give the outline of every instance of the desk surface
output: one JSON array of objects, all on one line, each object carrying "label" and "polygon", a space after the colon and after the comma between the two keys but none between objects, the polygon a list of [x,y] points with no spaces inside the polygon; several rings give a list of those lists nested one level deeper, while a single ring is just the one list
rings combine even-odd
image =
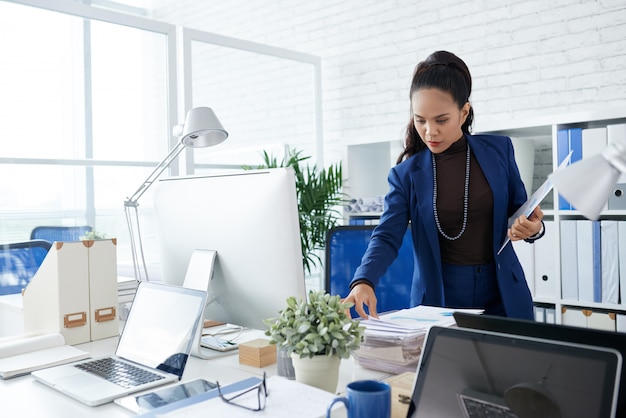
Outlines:
[{"label": "desk surface", "polygon": [[[0,393],[2,393],[2,416],[18,416],[60,418],[86,416],[114,418],[119,417],[131,417],[136,415],[114,403],[111,403],[96,407],[89,407],[34,380],[30,375],[6,380],[0,380]],[[253,376],[262,376],[264,370],[269,376],[277,374],[276,364],[261,369],[239,364],[237,352],[233,354],[208,360],[193,357],[189,358],[183,377],[183,382],[201,377],[211,381],[218,381],[222,384],[229,384]],[[385,379],[391,375],[363,368],[350,359],[341,362],[338,386],[338,393],[342,393],[349,382],[364,379]],[[117,343],[117,337],[77,345],[77,347],[89,352],[95,357],[113,354]],[[326,406],[321,406],[320,416],[324,414]]]}]

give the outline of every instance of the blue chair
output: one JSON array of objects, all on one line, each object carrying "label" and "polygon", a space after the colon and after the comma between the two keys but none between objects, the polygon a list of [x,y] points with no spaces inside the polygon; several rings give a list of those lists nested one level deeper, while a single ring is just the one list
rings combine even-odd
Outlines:
[{"label": "blue chair", "polygon": [[52,245],[49,241],[43,240],[31,240],[29,241],[16,243],[0,244],[0,295],[19,293],[25,288],[37,271],[47,254]]},{"label": "blue chair", "polygon": [[83,226],[37,226],[31,231],[30,240],[41,239],[46,240],[52,243],[56,241],[61,242],[68,242],[79,241],[86,233],[91,232],[93,228],[90,226],[87,225]]},{"label": "blue chair", "polygon": [[[326,243],[325,284],[327,292],[345,297],[349,292],[349,284],[353,277],[356,268],[360,265],[361,259],[365,252],[375,225],[360,225],[356,226],[341,226],[331,229],[327,234]],[[413,269],[414,265],[412,243],[410,229],[407,230],[397,257],[380,280],[376,288],[377,304],[377,309],[379,313],[395,310],[409,308]],[[354,309],[352,307],[352,316],[356,316]]]}]

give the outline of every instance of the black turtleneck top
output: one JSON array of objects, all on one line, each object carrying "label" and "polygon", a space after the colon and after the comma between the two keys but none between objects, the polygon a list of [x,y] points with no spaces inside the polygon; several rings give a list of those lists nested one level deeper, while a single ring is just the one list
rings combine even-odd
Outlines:
[{"label": "black turtleneck top", "polygon": [[[462,236],[455,240],[449,240],[438,232],[441,251],[442,261],[449,264],[468,265],[485,264],[493,261],[493,196],[488,183],[474,155],[471,152],[470,161],[468,212],[466,228]],[[456,237],[463,226],[464,206],[464,193],[467,151],[467,143],[464,136],[445,151],[435,155],[437,173],[437,208],[438,216],[442,230],[450,237]]]}]

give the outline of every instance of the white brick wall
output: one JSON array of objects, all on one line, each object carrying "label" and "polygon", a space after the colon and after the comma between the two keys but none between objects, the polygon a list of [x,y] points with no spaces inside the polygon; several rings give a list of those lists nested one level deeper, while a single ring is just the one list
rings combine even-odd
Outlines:
[{"label": "white brick wall", "polygon": [[408,86],[414,65],[434,50],[447,49],[457,54],[466,61],[474,77],[473,103],[477,118],[483,125],[488,122],[603,109],[626,108],[626,0],[526,0],[512,1],[490,0],[345,0],[341,1],[231,0],[226,1],[170,0],[154,0],[155,19],[206,31],[304,52],[322,57],[325,158],[327,162],[342,158],[343,144],[400,139],[408,118]]}]

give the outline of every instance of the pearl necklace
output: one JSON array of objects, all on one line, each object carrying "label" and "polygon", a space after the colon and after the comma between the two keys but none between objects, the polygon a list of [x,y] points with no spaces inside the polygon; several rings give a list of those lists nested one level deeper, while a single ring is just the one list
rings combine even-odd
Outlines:
[{"label": "pearl necklace", "polygon": [[432,160],[434,184],[433,191],[433,208],[436,226],[443,237],[451,241],[456,240],[462,236],[465,231],[467,223],[468,211],[469,189],[470,159],[470,147],[468,142],[467,146],[466,169],[465,178],[464,195],[463,221],[461,230],[456,236],[452,237],[449,236],[443,231],[439,220],[437,208],[437,177],[436,162],[434,153],[431,154]]}]

